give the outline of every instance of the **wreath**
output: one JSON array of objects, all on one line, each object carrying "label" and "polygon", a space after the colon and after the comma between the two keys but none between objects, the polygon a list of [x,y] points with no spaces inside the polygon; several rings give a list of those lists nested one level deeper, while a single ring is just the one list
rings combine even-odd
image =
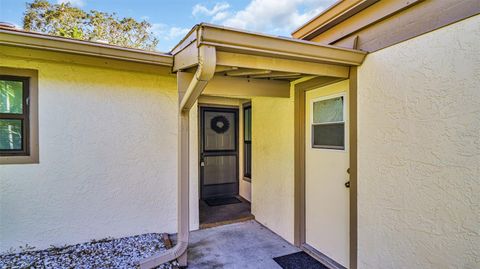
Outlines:
[{"label": "wreath", "polygon": [[211,125],[211,129],[215,131],[217,133],[222,134],[220,133],[225,133],[229,128],[230,123],[229,123],[228,119],[224,116],[222,116],[220,115],[213,118],[210,123]]}]

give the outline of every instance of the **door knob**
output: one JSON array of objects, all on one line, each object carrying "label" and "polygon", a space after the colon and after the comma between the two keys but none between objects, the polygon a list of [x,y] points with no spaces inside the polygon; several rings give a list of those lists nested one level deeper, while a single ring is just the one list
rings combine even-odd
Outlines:
[{"label": "door knob", "polygon": [[345,187],[348,188],[350,188],[350,181],[349,181],[345,183]]}]

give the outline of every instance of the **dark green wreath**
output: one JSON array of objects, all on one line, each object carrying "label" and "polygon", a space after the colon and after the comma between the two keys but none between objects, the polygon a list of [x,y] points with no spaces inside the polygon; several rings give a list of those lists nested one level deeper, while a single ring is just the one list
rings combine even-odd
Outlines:
[{"label": "dark green wreath", "polygon": [[211,125],[211,129],[215,131],[217,133],[222,134],[220,133],[225,133],[229,128],[230,124],[228,120],[225,116],[220,115],[213,118],[210,123]]}]

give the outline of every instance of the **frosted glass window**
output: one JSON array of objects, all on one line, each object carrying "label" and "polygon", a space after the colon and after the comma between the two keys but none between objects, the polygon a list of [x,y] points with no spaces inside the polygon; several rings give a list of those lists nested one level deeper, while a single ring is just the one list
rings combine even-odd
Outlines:
[{"label": "frosted glass window", "polygon": [[314,102],[313,107],[313,123],[326,123],[339,122],[343,121],[343,95],[342,97],[338,97],[330,99]]},{"label": "frosted glass window", "polygon": [[333,98],[314,102],[312,107],[313,113],[313,120],[311,128],[312,136],[312,147],[317,148],[345,150],[345,133],[344,110],[344,96]]}]

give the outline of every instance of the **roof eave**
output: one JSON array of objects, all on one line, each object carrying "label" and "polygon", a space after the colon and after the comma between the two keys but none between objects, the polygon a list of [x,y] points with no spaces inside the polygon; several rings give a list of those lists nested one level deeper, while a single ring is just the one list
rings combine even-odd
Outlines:
[{"label": "roof eave", "polygon": [[153,52],[121,47],[93,42],[65,38],[11,29],[0,28],[0,44],[14,46],[39,49],[44,50],[100,57],[119,60],[141,63],[145,63],[170,67],[173,65],[173,57],[168,54]]},{"label": "roof eave", "polygon": [[[172,50],[173,56],[184,49],[188,48],[191,44],[197,47],[204,45],[215,46],[218,51],[224,51],[288,59],[299,60],[310,62],[316,62],[333,64],[351,66],[361,65],[367,52],[327,45],[323,45],[313,42],[269,35],[209,24],[203,23],[193,28],[189,35]],[[192,44],[195,40],[197,44]]]},{"label": "roof eave", "polygon": [[309,40],[311,39],[323,31],[327,30],[335,25],[345,20],[359,12],[364,9],[374,4],[380,0],[344,0],[342,1],[338,1],[328,8],[307,22],[302,25],[291,33],[292,37],[300,39],[305,39]]}]

